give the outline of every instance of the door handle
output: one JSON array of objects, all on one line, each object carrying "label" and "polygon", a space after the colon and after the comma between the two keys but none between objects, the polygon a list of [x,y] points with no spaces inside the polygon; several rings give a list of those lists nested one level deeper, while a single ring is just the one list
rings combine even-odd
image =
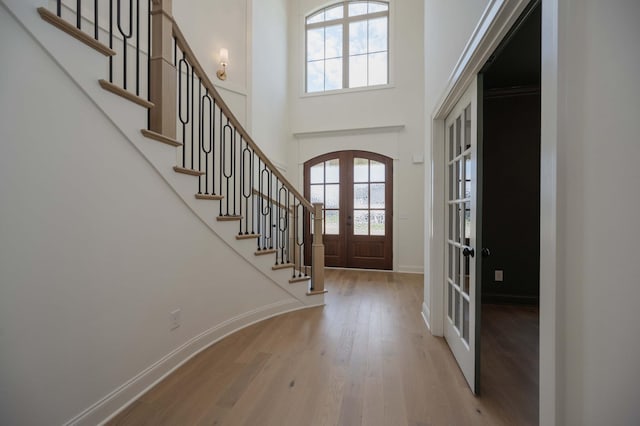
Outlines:
[{"label": "door handle", "polygon": [[487,248],[482,248],[481,253],[483,258],[484,257],[489,257],[491,254],[490,250]]},{"label": "door handle", "polygon": [[473,257],[475,256],[475,252],[473,248],[467,247],[465,247],[462,252],[463,256],[468,257],[470,256]]}]

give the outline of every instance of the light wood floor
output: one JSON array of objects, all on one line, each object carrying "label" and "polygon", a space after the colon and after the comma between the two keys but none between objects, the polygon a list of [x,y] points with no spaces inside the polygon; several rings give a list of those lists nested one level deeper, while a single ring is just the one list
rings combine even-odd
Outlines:
[{"label": "light wood floor", "polygon": [[[431,425],[516,425],[537,424],[537,396],[532,402],[513,387],[517,380],[508,379],[509,389],[484,392],[481,398],[472,395],[444,340],[430,335],[420,315],[423,293],[422,276],[379,272],[327,270],[327,306],[290,313],[256,324],[230,336],[195,357],[117,416],[110,424],[119,425]],[[499,378],[505,380],[505,366],[496,364],[495,358],[486,367],[501,371]],[[487,343],[501,341],[500,335],[490,333]],[[487,386],[500,386],[500,379],[493,382],[482,376]]]}]

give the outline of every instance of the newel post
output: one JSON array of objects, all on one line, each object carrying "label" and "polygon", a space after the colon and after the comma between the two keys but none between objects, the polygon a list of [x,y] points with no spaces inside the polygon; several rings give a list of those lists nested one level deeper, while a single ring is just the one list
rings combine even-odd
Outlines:
[{"label": "newel post", "polygon": [[176,105],[177,101],[176,76],[176,69],[173,63],[173,33],[172,0],[153,0],[151,14],[151,34],[152,40],[149,73],[150,84],[149,89],[149,99],[155,106],[150,110],[149,125],[149,130],[153,131],[173,139],[176,139]]},{"label": "newel post", "polygon": [[323,203],[314,203],[314,229],[312,247],[312,274],[311,293],[324,293],[324,257],[325,257],[322,233],[322,215]]}]

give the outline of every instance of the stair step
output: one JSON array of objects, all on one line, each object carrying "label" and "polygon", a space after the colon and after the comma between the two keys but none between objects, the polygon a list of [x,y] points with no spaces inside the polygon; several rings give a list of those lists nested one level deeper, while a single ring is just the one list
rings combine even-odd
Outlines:
[{"label": "stair step", "polygon": [[88,34],[80,30],[70,23],[62,18],[59,17],[55,14],[44,7],[39,7],[37,10],[43,20],[51,24],[102,54],[106,56],[112,56],[116,55],[116,52],[102,43],[96,40]]},{"label": "stair step", "polygon": [[259,250],[254,253],[257,256],[265,255],[269,254],[273,254],[277,252],[277,250],[275,249],[261,249],[263,250]]},{"label": "stair step", "polygon": [[194,176],[201,176],[205,174],[205,172],[198,171],[198,170],[183,168],[178,166],[174,166],[173,168],[175,172]]},{"label": "stair step", "polygon": [[172,146],[177,147],[182,146],[182,144],[176,140],[168,137],[159,133],[149,130],[145,129],[141,129],[141,133],[146,137]]},{"label": "stair step", "polygon": [[289,283],[292,283],[290,284],[301,282],[308,281],[312,278],[309,276],[305,276],[301,277],[298,277],[289,279]]},{"label": "stair step", "polygon": [[244,216],[232,216],[226,215],[228,216],[217,216],[217,220],[220,221],[238,221],[244,218],[242,217]]},{"label": "stair step", "polygon": [[281,264],[272,266],[272,270],[277,270],[290,268],[294,268],[295,266],[296,265],[292,263],[289,263],[285,264]]},{"label": "stair step", "polygon": [[236,235],[236,239],[238,240],[255,239],[260,237],[260,234],[242,234],[240,235]]},{"label": "stair step", "polygon": [[99,79],[99,83],[102,88],[114,94],[124,98],[137,104],[141,106],[149,109],[154,107],[154,104],[118,86],[103,79]]},{"label": "stair step", "polygon": [[224,199],[224,196],[220,195],[212,194],[195,194],[195,198],[201,200],[220,200]]},{"label": "stair step", "polygon": [[308,296],[310,296],[322,294],[325,294],[329,291],[325,289],[326,290],[318,291],[310,291],[305,294]]}]

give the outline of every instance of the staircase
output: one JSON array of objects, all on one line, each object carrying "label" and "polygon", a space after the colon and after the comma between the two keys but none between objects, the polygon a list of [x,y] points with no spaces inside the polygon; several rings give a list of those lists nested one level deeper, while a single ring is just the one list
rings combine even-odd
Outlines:
[{"label": "staircase", "polygon": [[117,0],[63,2],[58,0],[36,10],[40,17],[85,45],[74,42],[73,49],[90,48],[105,56],[108,63],[108,75],[96,80],[101,88],[138,107],[147,117],[140,122],[140,133],[147,142],[137,147],[196,215],[246,261],[308,307],[324,304],[324,248],[322,242],[322,204],[312,204],[304,198],[260,149],[226,104],[201,66],[171,13],[171,1],[163,0],[128,2]]}]

